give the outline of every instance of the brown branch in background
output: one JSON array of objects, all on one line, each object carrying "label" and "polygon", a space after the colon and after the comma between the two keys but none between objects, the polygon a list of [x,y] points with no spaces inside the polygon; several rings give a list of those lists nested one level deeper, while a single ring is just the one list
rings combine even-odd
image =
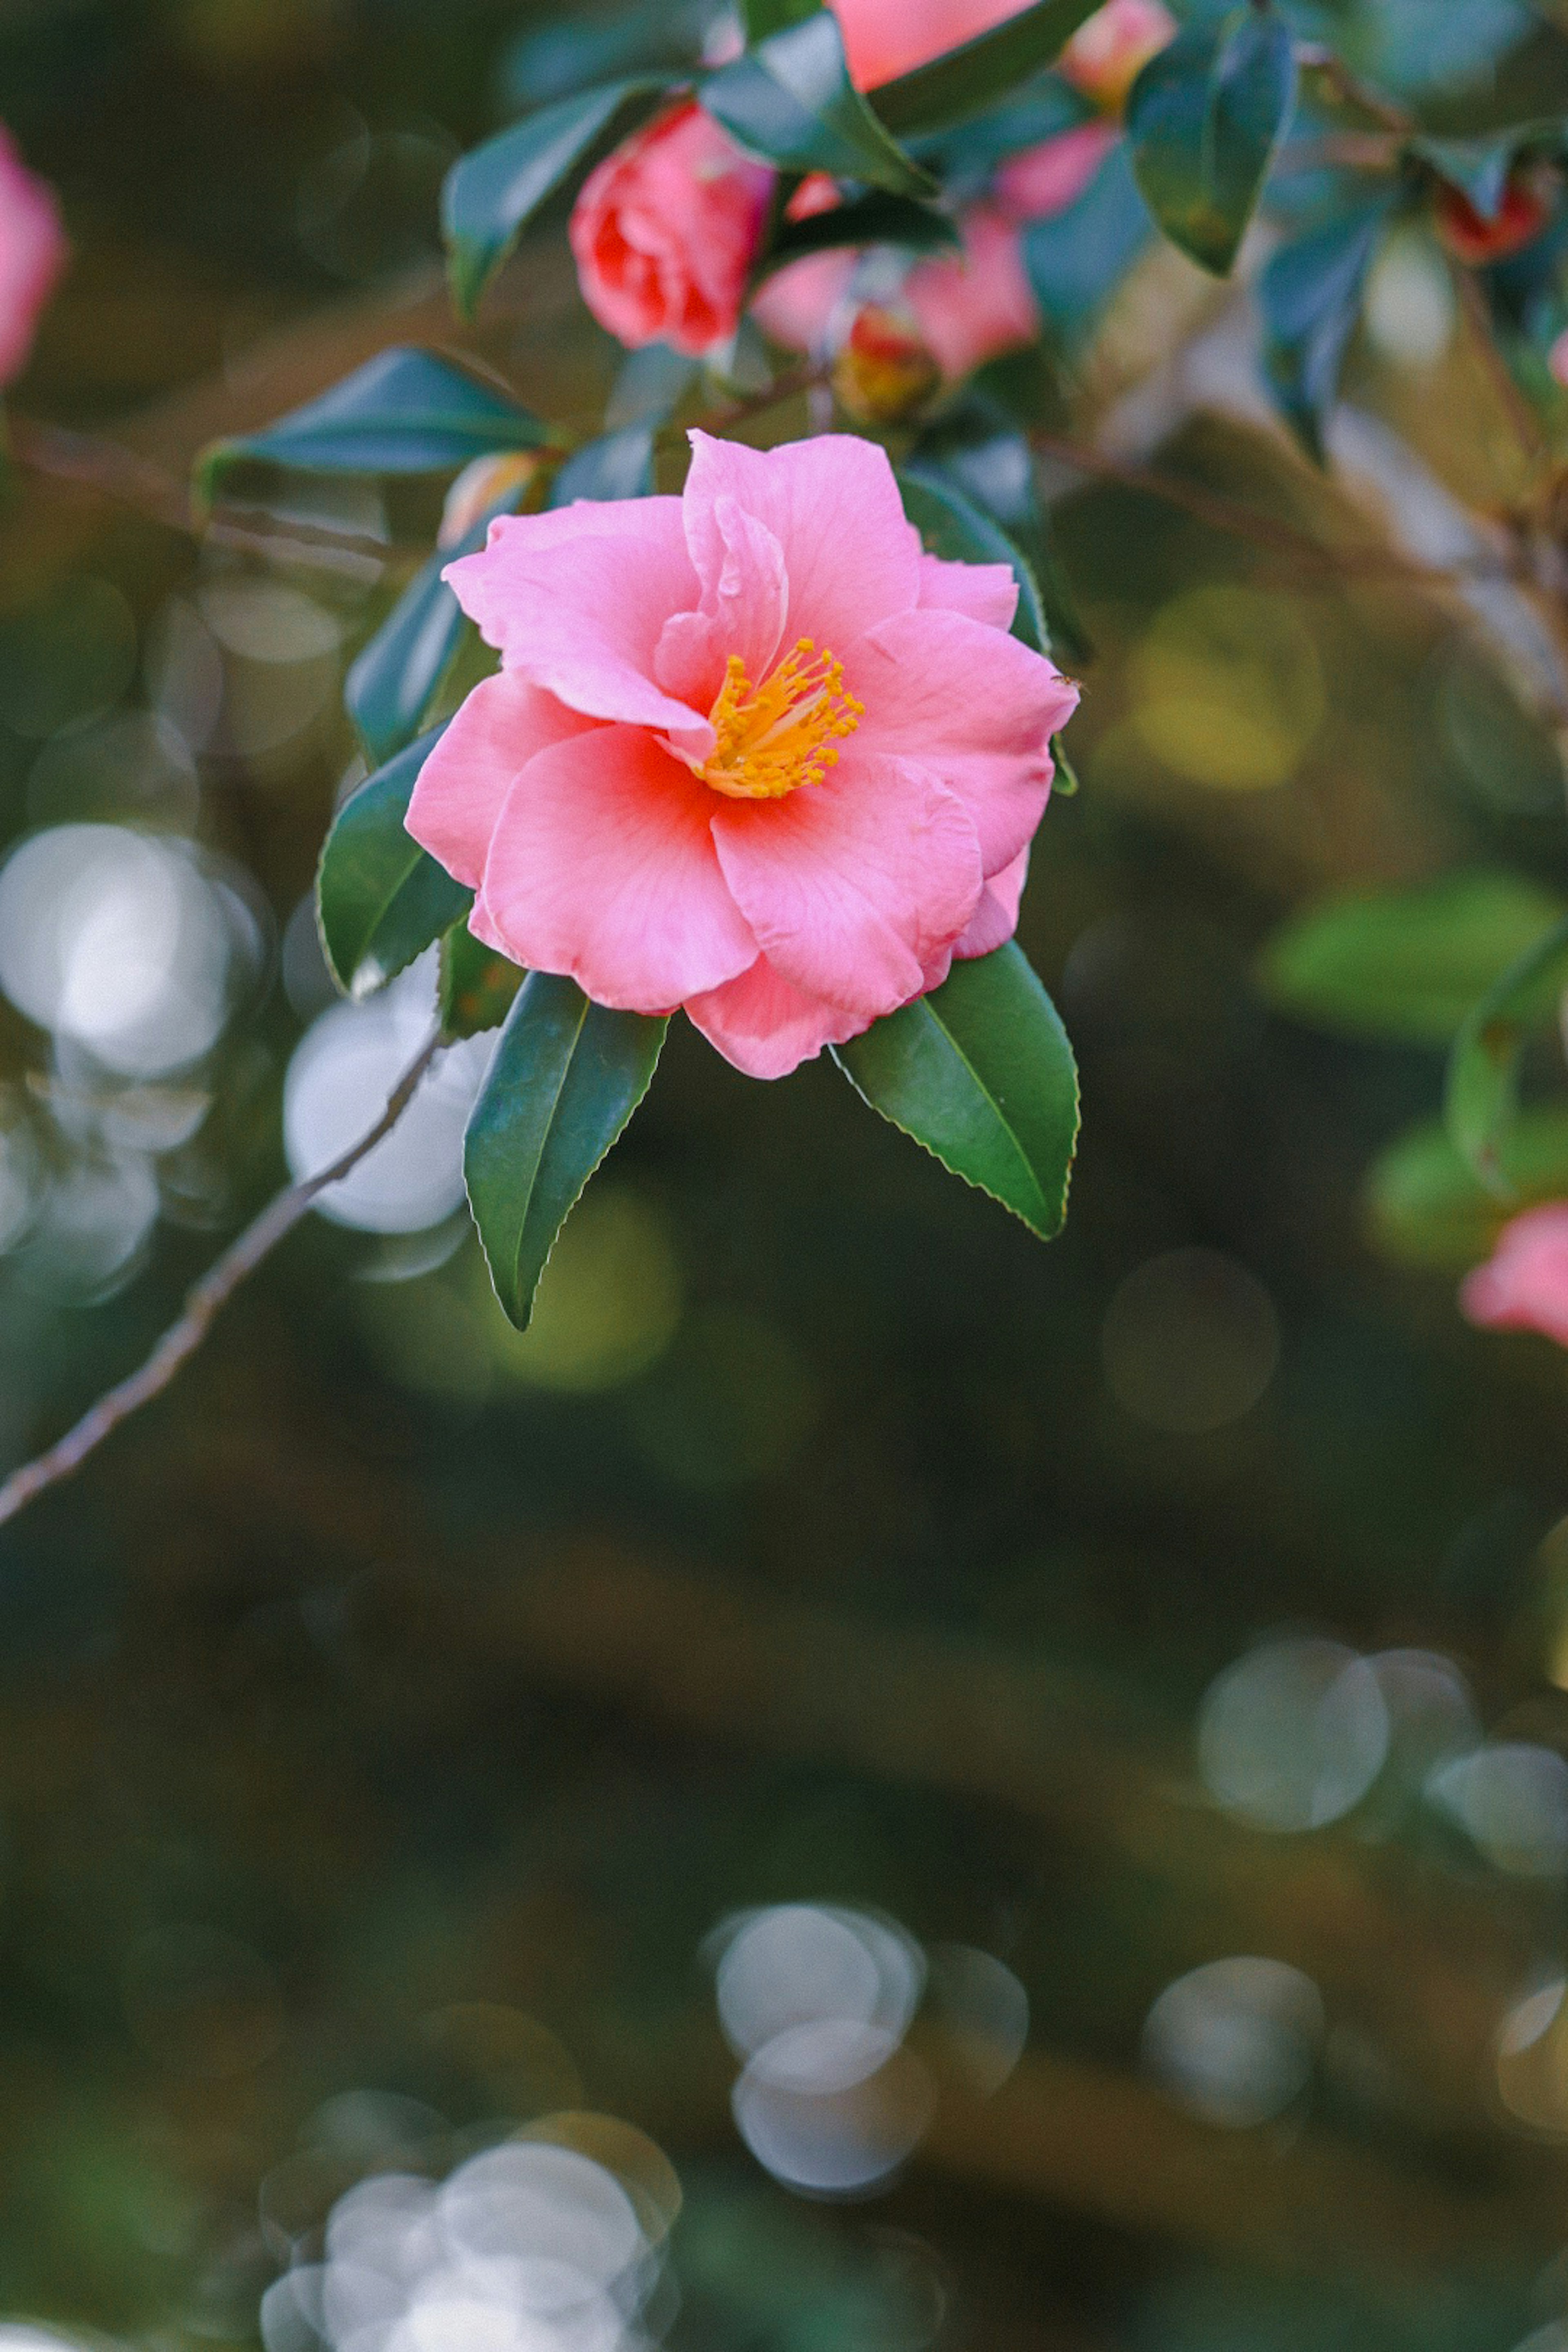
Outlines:
[{"label": "brown branch in background", "polygon": [[8,1522],[47,1488],[69,1475],[125,1420],[160,1394],[205,1340],[216,1316],[233,1294],[298,1223],[325,1190],[353,1171],[393,1129],[407,1108],[445,1040],[438,1030],[431,1034],[391,1092],[384,1110],[369,1130],[321,1173],[279,1192],[189,1293],[181,1317],[163,1334],[141,1367],[105,1394],[54,1446],[14,1472],[0,1486],[0,1526]]},{"label": "brown branch in background", "polygon": [[50,479],[86,489],[140,512],[172,530],[189,535],[195,529],[186,488],[162,467],[108,438],[14,417],[7,420],[6,438],[15,459],[28,470]]},{"label": "brown branch in background", "polygon": [[1030,436],[1036,450],[1065,466],[1156,498],[1226,534],[1247,538],[1324,577],[1401,579],[1431,588],[1456,579],[1516,579],[1517,572],[1500,555],[1495,563],[1436,568],[1387,548],[1332,545],[1289,523],[1204,485],[1132,459],[1127,459],[1063,437],[1037,432]]}]

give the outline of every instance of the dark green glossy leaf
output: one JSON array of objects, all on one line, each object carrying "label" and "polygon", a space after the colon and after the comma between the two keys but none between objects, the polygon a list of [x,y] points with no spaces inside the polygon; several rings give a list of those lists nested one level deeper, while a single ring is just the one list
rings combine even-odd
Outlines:
[{"label": "dark green glossy leaf", "polygon": [[443,1034],[452,1039],[471,1036],[501,1025],[526,976],[525,970],[477,940],[464,921],[445,933],[441,945],[438,1007]]},{"label": "dark green glossy leaf", "polygon": [[1079,1127],[1079,1083],[1070,1045],[1052,1002],[1015,942],[984,958],[954,964],[949,979],[931,994],[879,1022],[861,1036],[834,1052],[863,1098],[955,1173],[997,1200],[1046,1240],[1062,1228]]},{"label": "dark green glossy leaf", "polygon": [[1205,269],[1222,277],[1230,270],[1291,112],[1295,93],[1294,51],[1289,30],[1279,19],[1248,9],[1212,25],[1190,26],[1142,68],[1129,98],[1127,123],[1134,175],[1157,224],[1171,241]]},{"label": "dark green glossy leaf", "polygon": [[1500,1227],[1521,1209],[1568,1194],[1568,1108],[1545,1105],[1524,1108],[1513,1121],[1499,1145],[1499,1181],[1507,1197],[1482,1183],[1439,1120],[1426,1121],[1404,1133],[1376,1160],[1366,1179],[1364,1200],[1371,1237],[1384,1254],[1404,1264],[1449,1273],[1460,1272],[1489,1254]]},{"label": "dark green glossy leaf", "polygon": [[813,215],[798,222],[784,222],[759,267],[759,278],[807,255],[837,248],[886,245],[921,253],[960,247],[961,239],[954,223],[946,215],[908,198],[879,190],[832,210]]},{"label": "dark green glossy leaf", "polygon": [[1310,456],[1321,463],[1323,428],[1336,399],[1344,356],[1358,320],[1363,285],[1382,233],[1397,199],[1393,191],[1380,189],[1372,195],[1350,198],[1333,215],[1280,247],[1259,276],[1258,294],[1265,327],[1267,372],[1279,404]]},{"label": "dark green glossy leaf", "polygon": [[362,650],[348,672],[344,687],[344,702],[374,767],[385,762],[416,735],[461,639],[465,620],[455,595],[441,577],[447,565],[484,547],[490,521],[499,514],[515,511],[526,492],[521,484],[489,507],[458,544],[437,550],[414,577],[385,622]]},{"label": "dark green glossy leaf", "polygon": [[1304,910],[1276,933],[1261,958],[1258,979],[1274,1004],[1294,1017],[1344,1034],[1443,1045],[1453,1039],[1476,1004],[1563,914],[1562,903],[1538,887],[1507,872],[1470,871],[1410,890],[1337,897]]},{"label": "dark green glossy leaf", "polygon": [[605,407],[604,421],[606,433],[617,433],[637,425],[662,425],[677,407],[700,373],[701,362],[658,341],[629,352],[622,363]]},{"label": "dark green glossy leaf", "polygon": [[442,196],[442,224],[448,251],[448,272],[454,302],[463,316],[471,315],[491,278],[504,262],[531,217],[579,166],[584,166],[656,104],[671,85],[665,75],[637,75],[566,96],[531,114],[462,156],[447,175]]},{"label": "dark green glossy leaf", "polygon": [[496,97],[500,112],[511,120],[573,95],[634,76],[659,73],[688,79],[700,68],[704,43],[713,24],[713,0],[618,0],[614,10],[550,12],[506,47],[494,70]]},{"label": "dark green glossy leaf", "polygon": [[417,773],[445,729],[436,729],[407,747],[358,789],[338,812],[323,845],[317,876],[318,920],[328,963],[340,985],[357,998],[372,993],[468,914],[472,894],[451,878],[407,834],[404,822]]},{"label": "dark green glossy leaf", "polygon": [[1074,32],[1100,4],[1100,0],[1037,0],[1037,4],[974,39],[938,57],[928,64],[880,86],[872,95],[879,118],[900,137],[941,131],[980,113],[1054,61]]},{"label": "dark green glossy leaf", "polygon": [[551,488],[550,506],[560,507],[580,499],[605,501],[648,496],[654,488],[653,465],[654,427],[641,425],[599,437],[575,451],[560,469]]},{"label": "dark green glossy leaf", "polygon": [[1037,653],[1049,651],[1048,634],[1034,574],[1021,551],[991,516],[971,502],[954,482],[933,466],[911,463],[900,472],[900,487],[907,516],[916,528],[928,552],[949,561],[1010,566],[1018,585],[1018,603],[1012,625],[1013,634]]},{"label": "dark green glossy leaf", "polygon": [[934,183],[897,143],[850,81],[837,19],[821,8],[802,21],[772,37],[708,79],[700,92],[703,105],[745,148],[786,170],[805,172],[818,170],[910,196],[933,194]]},{"label": "dark green glossy leaf", "polygon": [[741,0],[742,22],[747,44],[752,47],[817,12],[822,0]]},{"label": "dark green glossy leaf", "polygon": [[651,1083],[668,1021],[594,1005],[569,979],[535,972],[529,975],[509,1015],[467,1130],[464,1163],[468,1196],[498,1298],[511,1322],[526,1328],[539,1279],[561,1226],[589,1179],[621,1133]]},{"label": "dark green glossy leaf", "polygon": [[549,428],[499,386],[447,359],[416,347],[388,348],[330,390],[260,432],[216,443],[205,451],[196,469],[197,496],[209,500],[220,478],[237,463],[252,460],[326,472],[406,474],[455,470],[480,454],[544,446]]},{"label": "dark green glossy leaf", "polygon": [[1568,918],[1563,919],[1522,953],[1468,1015],[1454,1042],[1447,1070],[1444,1117],[1450,1139],[1480,1181],[1501,1199],[1512,1198],[1500,1156],[1509,1129],[1516,1116],[1519,1062],[1529,1032],[1555,1016],[1568,980]]},{"label": "dark green glossy leaf", "polygon": [[1060,215],[1027,226],[1021,237],[1026,269],[1045,320],[1068,341],[1089,327],[1151,237],[1148,211],[1138,191],[1124,140],[1110,151],[1083,194]]},{"label": "dark green glossy leaf", "polygon": [[1046,625],[1046,649],[1058,657],[1082,663],[1091,656],[1092,647],[1056,549],[1049,519],[1037,493],[1033,456],[1028,442],[999,399],[991,395],[984,378],[972,384],[966,398],[921,435],[909,462],[914,471],[932,466],[952,481],[969,500],[999,523],[1025,558],[1037,586]]},{"label": "dark green glossy leaf", "polygon": [[1565,127],[1561,121],[1538,118],[1473,138],[1422,136],[1410,141],[1405,152],[1427,165],[1443,180],[1461,192],[1482,219],[1494,220],[1500,208],[1507,183],[1516,160],[1524,152],[1543,152],[1563,148]]}]

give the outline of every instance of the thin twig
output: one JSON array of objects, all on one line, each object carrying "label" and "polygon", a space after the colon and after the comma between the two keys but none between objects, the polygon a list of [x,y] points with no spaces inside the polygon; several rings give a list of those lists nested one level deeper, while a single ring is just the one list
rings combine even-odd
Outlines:
[{"label": "thin twig", "polygon": [[430,1035],[391,1092],[383,1111],[370,1130],[319,1174],[280,1191],[190,1291],[182,1315],[163,1334],[141,1367],[102,1396],[56,1444],[13,1473],[0,1486],[0,1526],[13,1518],[40,1494],[69,1475],[125,1420],[162,1392],[204,1341],[216,1316],[232,1295],[297,1224],[326,1189],[347,1175],[393,1129],[407,1108],[445,1040],[438,1030]]},{"label": "thin twig", "polygon": [[7,420],[6,438],[15,459],[31,472],[96,493],[150,517],[166,528],[189,535],[195,530],[190,502],[184,488],[161,466],[105,437],[14,417]]},{"label": "thin twig", "polygon": [[1436,568],[1387,548],[1333,546],[1294,526],[1223,493],[1135,460],[1124,458],[1060,436],[1037,432],[1030,436],[1036,450],[1072,468],[1150,495],[1180,509],[1215,530],[1249,539],[1321,575],[1377,578],[1401,578],[1431,587],[1456,578],[1513,578],[1515,574],[1500,558],[1496,564]]}]

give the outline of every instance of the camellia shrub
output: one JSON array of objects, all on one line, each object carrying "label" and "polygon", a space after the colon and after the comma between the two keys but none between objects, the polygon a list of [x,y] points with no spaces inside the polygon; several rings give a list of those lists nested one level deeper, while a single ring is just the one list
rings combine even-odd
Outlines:
[{"label": "camellia shrub", "polygon": [[[1480,568],[1562,638],[1559,456],[1568,421],[1568,122],[1432,128],[1410,100],[1412,44],[1482,65],[1520,32],[1507,5],[1165,8],[1158,0],[745,0],[739,17],[672,22],[626,9],[578,45],[579,69],[450,171],[442,205],[453,305],[472,320],[524,233],[565,236],[585,307],[626,353],[596,430],[572,433],[479,366],[432,349],[395,346],[265,429],[212,446],[197,468],[198,505],[274,495],[289,472],[448,478],[441,540],[351,668],[346,698],[369,772],[333,819],[318,872],[320,933],[336,982],[363,998],[440,943],[439,1023],[369,1137],[267,1213],[212,1274],[154,1360],[0,1500],[14,1509],[171,1375],[248,1267],[394,1122],[447,1044],[499,1030],[466,1138],[468,1194],[501,1307],[523,1327],[557,1231],[652,1084],[669,1021],[680,1014],[742,1073],[771,1080],[826,1052],[868,1104],[1048,1241],[1063,1223],[1079,1125],[1078,1077],[1063,1023],[1013,939],[1025,885],[1049,890],[1051,794],[1072,789],[1071,723],[1089,649],[1052,538],[1038,468],[1104,323],[1163,239],[1204,283],[1248,289],[1247,375],[1310,465],[1332,470],[1341,379],[1379,257],[1414,232],[1440,261],[1542,486],[1527,511],[1464,520],[1464,551],[1396,543],[1392,568],[1444,593]],[[1399,1140],[1369,1178],[1373,1229],[1394,1255],[1454,1266],[1473,1318],[1568,1334],[1568,1110],[1518,1102],[1521,1055],[1568,988],[1568,920],[1521,877],[1458,871],[1432,888],[1310,908],[1269,945],[1261,983],[1297,1019],[1452,1047],[1446,1119]],[[0,357],[22,346],[58,261],[58,226],[29,183],[1,180],[0,286],[21,289],[0,329]],[[1333,552],[1276,526],[1284,555]]]}]

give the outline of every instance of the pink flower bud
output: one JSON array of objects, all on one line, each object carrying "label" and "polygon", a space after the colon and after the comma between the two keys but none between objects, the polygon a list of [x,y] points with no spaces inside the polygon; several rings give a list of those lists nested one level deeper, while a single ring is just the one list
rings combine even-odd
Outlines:
[{"label": "pink flower bud", "polygon": [[1073,34],[1058,62],[1062,76],[1107,112],[1120,112],[1142,66],[1170,44],[1178,30],[1173,19],[1160,0],[1109,0]]},{"label": "pink flower bud", "polygon": [[1554,1202],[1524,1211],[1506,1226],[1498,1238],[1492,1258],[1468,1274],[1459,1290],[1461,1308],[1471,1322],[1498,1328],[1535,1330],[1568,1348],[1568,1202]]},{"label": "pink flower bud", "polygon": [[8,132],[0,125],[0,386],[18,376],[30,353],[37,322],[66,264],[68,251],[54,194],[47,185],[26,168]]},{"label": "pink flower bud", "polygon": [[774,182],[773,170],[746,157],[715,121],[689,100],[664,112],[618,147],[587,179],[574,207],[569,233],[584,298],[594,316],[629,348],[662,340],[681,352],[700,357],[728,340],[739,323],[746,282],[762,237]]}]

